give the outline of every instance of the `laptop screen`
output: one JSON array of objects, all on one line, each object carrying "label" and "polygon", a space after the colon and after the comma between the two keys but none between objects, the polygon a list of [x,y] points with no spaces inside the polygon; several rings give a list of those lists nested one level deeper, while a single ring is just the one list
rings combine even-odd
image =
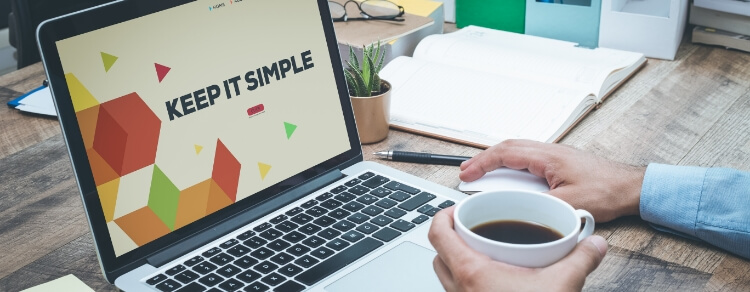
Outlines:
[{"label": "laptop screen", "polygon": [[312,1],[263,1],[230,0],[226,1],[197,1],[58,41],[56,44],[115,255],[120,256],[235,203],[246,199],[271,186],[351,149],[330,57],[317,3]]}]

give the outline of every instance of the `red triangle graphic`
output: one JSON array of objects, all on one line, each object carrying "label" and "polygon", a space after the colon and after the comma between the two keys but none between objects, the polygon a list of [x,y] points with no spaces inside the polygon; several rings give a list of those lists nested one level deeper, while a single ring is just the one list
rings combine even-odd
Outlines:
[{"label": "red triangle graphic", "polygon": [[171,69],[172,68],[156,63],[154,63],[158,79],[160,83],[161,83],[164,78],[168,73]]}]

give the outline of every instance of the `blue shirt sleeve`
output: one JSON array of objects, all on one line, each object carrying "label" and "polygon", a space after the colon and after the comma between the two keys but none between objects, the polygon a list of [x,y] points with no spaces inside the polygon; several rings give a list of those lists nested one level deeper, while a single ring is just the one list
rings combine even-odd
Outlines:
[{"label": "blue shirt sleeve", "polygon": [[640,211],[642,219],[654,224],[656,229],[702,240],[750,260],[750,173],[726,168],[707,168],[650,164],[646,170],[640,198]]}]

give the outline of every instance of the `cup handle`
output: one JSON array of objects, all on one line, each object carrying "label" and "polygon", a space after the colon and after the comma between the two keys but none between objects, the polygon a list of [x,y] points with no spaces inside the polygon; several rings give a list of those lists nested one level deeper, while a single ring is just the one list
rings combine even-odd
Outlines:
[{"label": "cup handle", "polygon": [[584,228],[581,232],[578,237],[578,242],[579,242],[585,238],[592,235],[593,234],[595,222],[593,216],[588,212],[584,210],[579,209],[574,211],[579,218],[581,218],[585,219],[585,223]]}]

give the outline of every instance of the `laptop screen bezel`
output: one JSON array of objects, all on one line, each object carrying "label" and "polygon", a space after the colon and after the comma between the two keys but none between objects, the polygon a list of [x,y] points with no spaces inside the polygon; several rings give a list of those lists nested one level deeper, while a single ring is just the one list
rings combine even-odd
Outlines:
[{"label": "laptop screen bezel", "polygon": [[[54,98],[62,131],[68,148],[79,189],[93,235],[99,258],[106,278],[111,284],[119,276],[132,269],[145,263],[147,257],[181,240],[191,236],[239,213],[247,211],[260,203],[275,197],[314,178],[349,164],[354,160],[362,161],[362,152],[344,74],[338,47],[327,1],[318,0],[320,18],[325,36],[339,97],[350,145],[348,150],[272,186],[153,241],[124,254],[116,257],[101,205],[76,116],[70,96],[56,45],[58,41],[195,1],[196,0],[164,0],[160,1],[138,0],[128,0],[115,2],[47,21],[40,25],[37,32],[38,41],[47,76]],[[283,18],[283,11],[278,11],[279,17]]]}]

